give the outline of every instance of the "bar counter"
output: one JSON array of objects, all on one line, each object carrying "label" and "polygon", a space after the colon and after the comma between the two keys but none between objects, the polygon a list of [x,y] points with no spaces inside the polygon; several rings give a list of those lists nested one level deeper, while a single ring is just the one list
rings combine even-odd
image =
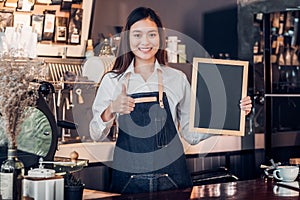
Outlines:
[{"label": "bar counter", "polygon": [[[115,195],[108,197],[109,195],[103,198],[97,198],[96,193],[94,197],[91,195],[84,194],[84,199],[90,199],[113,200],[123,200],[128,199],[133,200],[148,199],[159,200],[174,199],[178,200],[197,199],[234,199],[253,200],[288,199],[299,199],[299,191],[286,188],[281,186],[277,186],[273,180],[269,179],[265,179],[261,178],[261,179],[250,180],[224,183],[196,186],[187,189],[167,191],[155,192],[155,193],[123,195]],[[296,185],[299,185],[298,181]]]}]

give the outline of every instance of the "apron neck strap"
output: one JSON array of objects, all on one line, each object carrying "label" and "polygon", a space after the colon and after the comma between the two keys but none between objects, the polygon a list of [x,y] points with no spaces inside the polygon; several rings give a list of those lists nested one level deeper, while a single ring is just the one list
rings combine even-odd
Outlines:
[{"label": "apron neck strap", "polygon": [[158,76],[158,86],[159,98],[159,102],[160,106],[163,110],[164,107],[163,100],[163,83],[162,72],[161,70],[157,70]]},{"label": "apron neck strap", "polygon": [[[164,108],[163,99],[163,84],[162,71],[158,69],[157,71],[158,77],[158,86],[159,100],[159,104],[162,109]],[[130,74],[131,74],[130,72],[126,74],[125,86],[128,87],[129,80],[130,78]]]}]

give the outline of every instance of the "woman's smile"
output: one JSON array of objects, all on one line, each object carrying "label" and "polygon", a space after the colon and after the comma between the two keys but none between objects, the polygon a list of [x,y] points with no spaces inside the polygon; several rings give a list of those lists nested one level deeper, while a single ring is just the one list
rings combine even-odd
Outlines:
[{"label": "woman's smile", "polygon": [[153,48],[151,47],[139,47],[138,50],[144,53],[146,53],[150,52]]}]

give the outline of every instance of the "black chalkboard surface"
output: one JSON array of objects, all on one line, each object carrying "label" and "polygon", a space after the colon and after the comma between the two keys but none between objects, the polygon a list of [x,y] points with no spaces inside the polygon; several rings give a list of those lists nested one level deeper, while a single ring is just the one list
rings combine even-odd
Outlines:
[{"label": "black chalkboard surface", "polygon": [[239,104],[241,99],[247,95],[248,62],[246,61],[224,60],[220,59],[194,58],[193,63],[193,68],[191,86],[192,84],[191,101],[190,124],[189,129],[192,131],[202,133],[222,134],[227,135],[243,136],[245,128],[245,116],[244,111],[241,110]]}]

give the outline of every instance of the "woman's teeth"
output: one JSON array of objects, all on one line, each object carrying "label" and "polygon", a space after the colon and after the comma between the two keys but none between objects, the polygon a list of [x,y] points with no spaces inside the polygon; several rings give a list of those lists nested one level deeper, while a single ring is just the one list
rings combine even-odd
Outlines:
[{"label": "woman's teeth", "polygon": [[151,50],[153,48],[148,47],[150,48],[139,48],[140,51],[146,52]]}]

